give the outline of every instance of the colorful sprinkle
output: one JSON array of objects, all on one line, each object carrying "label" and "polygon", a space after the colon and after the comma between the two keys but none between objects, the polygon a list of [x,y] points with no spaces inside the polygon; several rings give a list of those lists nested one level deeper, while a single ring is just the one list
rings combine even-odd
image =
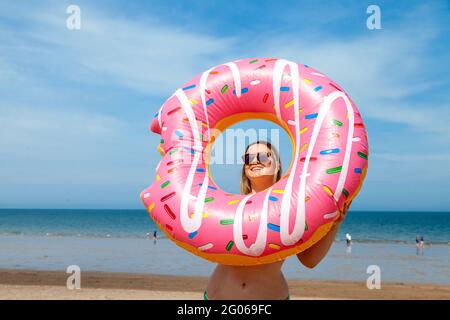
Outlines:
[{"label": "colorful sprinkle", "polygon": [[340,88],[332,83],[329,83],[329,85],[330,85],[336,89],[340,91],[342,91]]},{"label": "colorful sprinkle", "polygon": [[176,219],[176,216],[175,215],[171,209],[167,204],[164,204],[164,208],[167,214],[174,220]]},{"label": "colorful sprinkle", "polygon": [[244,240],[248,239],[248,235],[244,235],[242,236],[243,240]]},{"label": "colorful sprinkle", "polygon": [[342,192],[345,196],[346,197],[350,196],[349,195],[349,192],[344,188],[343,187]]},{"label": "colorful sprinkle", "polygon": [[166,172],[169,174],[170,174],[178,169],[176,168],[178,167],[174,167],[170,169]]},{"label": "colorful sprinkle", "polygon": [[278,198],[274,196],[270,196],[267,198],[271,201],[278,201]]},{"label": "colorful sprinkle", "polygon": [[300,153],[304,151],[308,145],[308,143],[306,143],[302,145],[300,149]]},{"label": "colorful sprinkle", "polygon": [[185,135],[179,130],[175,130],[175,134],[180,137],[183,137]]},{"label": "colorful sprinkle", "polygon": [[269,95],[270,94],[266,93],[263,98],[263,102],[266,103],[268,99]]},{"label": "colorful sprinkle", "polygon": [[260,84],[260,80],[254,80],[250,82],[250,86],[251,84],[252,86]]},{"label": "colorful sprinkle", "polygon": [[229,225],[234,223],[234,219],[222,219],[221,221],[220,219],[220,224],[223,225]]},{"label": "colorful sprinkle", "polygon": [[160,139],[160,143],[163,144],[164,143],[164,139]]},{"label": "colorful sprinkle", "polygon": [[274,230],[272,231],[280,232],[280,226],[270,223],[267,224],[269,225],[267,225],[269,229]]},{"label": "colorful sprinkle", "polygon": [[159,181],[161,179],[158,173],[156,176],[156,180]]},{"label": "colorful sprinkle", "polygon": [[195,88],[196,86],[194,83],[193,85],[187,86],[183,88],[184,91],[187,90]]},{"label": "colorful sprinkle", "polygon": [[358,142],[361,141],[361,138],[359,137],[355,137],[351,140],[354,142]]},{"label": "colorful sprinkle", "polygon": [[184,146],[183,145],[183,149],[184,149],[192,154],[195,154],[195,150],[191,148]]},{"label": "colorful sprinkle", "polygon": [[177,107],[173,109],[168,112],[167,114],[170,115],[175,112],[182,109],[180,108],[182,107]]},{"label": "colorful sprinkle", "polygon": [[155,203],[153,202],[148,206],[147,211],[150,213],[155,206]]},{"label": "colorful sprinkle", "polygon": [[170,230],[168,231],[173,231],[173,229],[171,225],[167,224],[166,225],[166,229]]},{"label": "colorful sprinkle", "polygon": [[271,248],[277,250],[281,249],[280,248],[280,246],[276,244],[270,243],[269,242],[269,246],[268,244],[269,248]]},{"label": "colorful sprinkle", "polygon": [[301,129],[299,133],[302,134],[303,134],[308,131],[308,127],[305,127]]},{"label": "colorful sprinkle", "polygon": [[323,215],[323,218],[326,219],[330,219],[336,217],[339,213],[339,211],[333,211],[335,212],[328,213]]},{"label": "colorful sprinkle", "polygon": [[354,126],[356,128],[364,128],[364,124],[362,123],[355,123]]},{"label": "colorful sprinkle", "polygon": [[360,168],[354,168],[354,172],[357,173],[362,173],[362,169]]},{"label": "colorful sprinkle", "polygon": [[172,149],[169,153],[169,155],[171,155],[178,151],[178,150],[179,149],[176,148]]},{"label": "colorful sprinkle", "polygon": [[282,194],[284,193],[284,190],[282,189],[273,189],[272,191],[273,193]]},{"label": "colorful sprinkle", "polygon": [[182,163],[183,161],[183,159],[176,159],[172,160],[168,162],[167,161],[167,166],[170,166],[175,164]]},{"label": "colorful sprinkle", "polygon": [[192,98],[188,100],[190,101],[190,103],[194,105],[198,105],[199,102],[197,102],[199,101]]},{"label": "colorful sprinkle", "polygon": [[314,114],[309,114],[305,116],[305,119],[310,119],[317,118],[318,114],[319,113],[312,113]]},{"label": "colorful sprinkle", "polygon": [[321,90],[322,88],[322,86],[319,86],[313,89],[315,90],[313,91],[317,92]]},{"label": "colorful sprinkle", "polygon": [[287,108],[288,108],[294,104],[294,100],[291,100],[285,104],[284,107]]},{"label": "colorful sprinkle", "polygon": [[266,67],[265,63],[264,65],[262,65],[256,68],[256,70],[262,69]]},{"label": "colorful sprinkle", "polygon": [[205,169],[203,168],[198,168],[197,167],[196,172],[205,172]]},{"label": "colorful sprinkle", "polygon": [[230,251],[234,243],[233,241],[229,241],[226,247],[226,250],[229,251]]},{"label": "colorful sprinkle", "polygon": [[333,193],[329,187],[325,185],[322,186],[322,187],[325,192],[330,196],[333,196]]},{"label": "colorful sprinkle", "polygon": [[[310,161],[313,162],[311,161],[315,161],[318,159],[315,157],[310,157]],[[304,157],[303,157],[299,160],[302,162],[303,162],[307,159]]]},{"label": "colorful sprinkle", "polygon": [[170,184],[170,181],[168,180],[166,181],[160,185],[161,188],[165,188],[166,186]]},{"label": "colorful sprinkle", "polygon": [[253,59],[255,60],[252,60],[248,63],[252,64],[258,61],[257,59]]},{"label": "colorful sprinkle", "polygon": [[309,79],[305,79],[307,78],[303,79],[304,82],[308,84],[312,84],[312,81]]},{"label": "colorful sprinkle", "polygon": [[234,200],[232,200],[227,203],[229,205],[231,205],[235,203],[237,203],[241,200],[236,199]]},{"label": "colorful sprinkle", "polygon": [[333,119],[333,124],[337,125],[338,126],[342,126],[343,124],[343,123],[335,119]]},{"label": "colorful sprinkle", "polygon": [[207,202],[212,202],[214,199],[214,197],[207,197],[209,198],[205,198],[204,202],[206,203]]},{"label": "colorful sprinkle", "polygon": [[360,152],[356,153],[359,154],[357,155],[364,159],[367,159],[368,158],[366,154],[362,152]]},{"label": "colorful sprinkle", "polygon": [[195,237],[198,233],[198,231],[194,231],[194,232],[188,234],[189,239],[191,239]]},{"label": "colorful sprinkle", "polygon": [[280,91],[284,92],[288,92],[290,89],[290,87],[287,87],[283,86],[285,87],[280,87]]},{"label": "colorful sprinkle", "polygon": [[308,229],[308,225],[305,221],[305,224],[304,231],[307,231]]},{"label": "colorful sprinkle", "polygon": [[328,174],[332,174],[340,172],[342,170],[342,166],[337,166],[339,167],[330,168],[326,170],[327,175]]},{"label": "colorful sprinkle", "polygon": [[198,247],[198,250],[203,251],[210,249],[214,246],[213,245],[212,243],[208,243],[202,246]]},{"label": "colorful sprinkle", "polygon": [[[247,93],[248,92],[248,88],[241,88],[241,94]],[[233,93],[236,94],[236,90],[233,90]]]},{"label": "colorful sprinkle", "polygon": [[174,195],[175,197],[176,192],[172,192],[164,196],[159,200],[162,202],[163,202],[173,197]]},{"label": "colorful sprinkle", "polygon": [[320,154],[326,155],[327,154],[339,153],[340,151],[340,149],[339,148],[336,148],[332,149],[328,149],[320,151]]},{"label": "colorful sprinkle", "polygon": [[[208,189],[209,188],[213,190],[217,190],[217,188],[213,186],[208,185]],[[198,185],[198,186],[202,186],[202,183],[201,183],[199,184]]]},{"label": "colorful sprinkle", "polygon": [[223,86],[221,90],[222,95],[223,94],[228,90],[229,86],[227,84]]},{"label": "colorful sprinkle", "polygon": [[214,99],[210,98],[210,99],[206,101],[206,105],[208,106],[214,102]]},{"label": "colorful sprinkle", "polygon": [[217,71],[211,71],[209,74],[213,75],[218,74],[220,73]]}]

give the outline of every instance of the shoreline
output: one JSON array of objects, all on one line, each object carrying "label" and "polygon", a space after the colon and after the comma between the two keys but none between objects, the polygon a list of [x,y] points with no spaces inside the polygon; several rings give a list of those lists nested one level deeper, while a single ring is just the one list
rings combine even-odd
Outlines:
[{"label": "shoreline", "polygon": [[[172,299],[203,300],[203,289],[206,288],[208,277],[200,276],[186,276],[113,272],[81,271],[81,290],[70,290],[66,288],[66,282],[69,275],[62,271],[40,271],[32,270],[0,269],[0,299],[31,299],[42,300],[49,299],[86,299],[90,300],[107,299],[140,299],[161,300]],[[394,282],[382,282],[379,290],[368,290],[365,281],[315,280],[302,280],[287,278],[291,300],[314,299],[408,299],[450,299],[450,285]]]}]

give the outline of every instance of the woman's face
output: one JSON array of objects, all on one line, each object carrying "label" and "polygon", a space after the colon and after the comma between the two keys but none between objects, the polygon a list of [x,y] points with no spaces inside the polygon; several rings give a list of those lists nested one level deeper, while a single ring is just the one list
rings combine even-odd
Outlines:
[{"label": "woman's face", "polygon": [[[272,153],[268,147],[264,144],[258,144],[254,144],[249,147],[246,154],[250,155],[250,160],[249,164],[244,164],[245,168],[245,174],[250,180],[258,178],[265,176],[274,176],[277,171],[277,167],[276,162]],[[258,152],[263,154],[262,160],[265,160],[264,156],[268,155],[266,162],[258,161],[257,156]]]}]

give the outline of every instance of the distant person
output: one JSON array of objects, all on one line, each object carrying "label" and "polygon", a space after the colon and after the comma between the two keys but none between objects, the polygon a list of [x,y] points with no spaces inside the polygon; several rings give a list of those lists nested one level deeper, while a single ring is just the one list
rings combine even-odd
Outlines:
[{"label": "distant person", "polygon": [[425,237],[421,236],[420,241],[420,247],[423,248],[424,248],[424,238]]},{"label": "distant person", "polygon": [[351,246],[352,243],[352,239],[350,234],[348,233],[347,232],[345,236],[346,238],[346,242],[347,246]]},{"label": "distant person", "polygon": [[146,234],[146,238],[147,240],[150,239],[150,232],[147,232]]},{"label": "distant person", "polygon": [[415,242],[416,240],[416,246],[419,247],[420,245],[420,240],[418,235],[417,234],[416,238]]},{"label": "distant person", "polygon": [[153,234],[154,245],[155,244],[156,244],[157,239],[158,239],[157,235],[157,231],[155,230]]}]

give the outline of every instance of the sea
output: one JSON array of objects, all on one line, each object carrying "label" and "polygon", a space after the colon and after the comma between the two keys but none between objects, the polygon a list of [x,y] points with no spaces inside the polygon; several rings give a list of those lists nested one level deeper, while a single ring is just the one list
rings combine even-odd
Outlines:
[{"label": "sea", "polygon": [[[0,269],[49,270],[64,270],[71,265],[78,265],[81,270],[138,273],[208,276],[213,272],[215,264],[187,252],[166,238],[154,223],[145,210],[25,209],[0,209]],[[450,212],[386,211],[349,211],[326,258],[315,268],[309,269],[301,265],[295,255],[288,258],[283,265],[283,272],[286,278],[366,281],[376,266],[380,269],[381,280],[398,283],[423,283],[450,284]],[[423,249],[417,247],[415,241],[417,236],[424,238],[425,245]],[[351,233],[352,243],[349,247],[345,241],[345,233]],[[157,231],[158,239],[153,241],[153,231]]]}]

